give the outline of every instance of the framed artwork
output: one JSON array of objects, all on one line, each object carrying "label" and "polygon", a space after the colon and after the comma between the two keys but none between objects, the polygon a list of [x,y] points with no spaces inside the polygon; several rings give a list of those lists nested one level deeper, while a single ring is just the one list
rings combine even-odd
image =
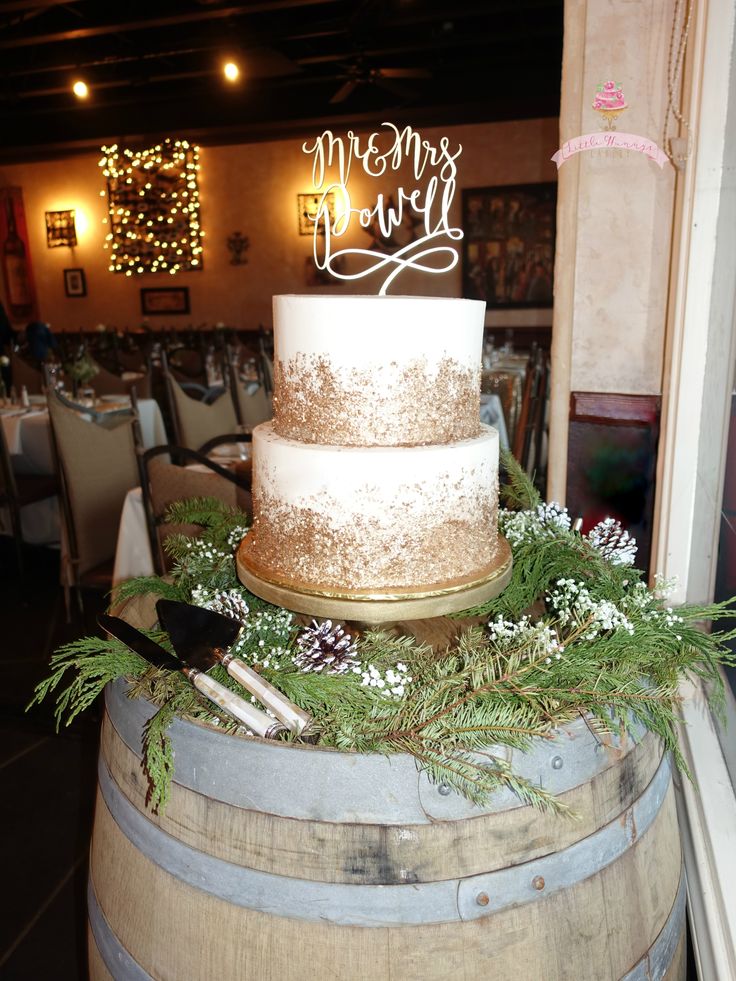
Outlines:
[{"label": "framed artwork", "polygon": [[[314,235],[317,218],[323,203],[321,194],[297,194],[298,218],[299,235]],[[335,192],[328,192],[324,197],[324,202],[330,224],[334,226],[335,214]],[[324,235],[324,216],[316,226],[317,234]]]},{"label": "framed artwork", "polygon": [[21,188],[15,187],[0,188],[0,254],[3,258],[2,264],[5,287],[4,304],[11,322],[27,322],[38,318],[38,310],[22,193]]},{"label": "framed artwork", "polygon": [[85,297],[87,294],[85,273],[82,268],[63,269],[65,294],[68,297]]},{"label": "framed artwork", "polygon": [[141,310],[144,315],[159,315],[188,314],[190,310],[189,289],[185,287],[173,287],[171,288],[144,288],[140,290],[141,296]]},{"label": "framed artwork", "polygon": [[78,244],[77,240],[75,220],[76,212],[72,210],[50,211],[45,212],[47,248],[66,247],[73,247]]},{"label": "framed artwork", "polygon": [[489,309],[551,307],[554,261],[556,196],[557,184],[548,183],[464,189],[462,196],[463,260],[463,296],[485,300]]}]

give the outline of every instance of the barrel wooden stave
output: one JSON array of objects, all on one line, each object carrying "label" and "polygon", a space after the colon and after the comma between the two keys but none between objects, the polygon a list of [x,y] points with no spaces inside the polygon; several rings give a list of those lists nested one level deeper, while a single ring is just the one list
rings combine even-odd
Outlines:
[{"label": "barrel wooden stave", "polygon": [[121,831],[101,797],[98,801],[91,859],[92,884],[103,914],[121,943],[150,976],[159,979],[263,979],[267,981],[308,981],[335,978],[357,981],[419,978],[438,981],[457,976],[472,981],[493,977],[499,979],[620,979],[648,950],[670,915],[680,881],[679,844],[672,786],[648,831],[617,861],[560,893],[470,921],[427,925],[362,928],[315,922],[280,916],[239,906],[189,885],[141,853]]},{"label": "barrel wooden stave", "polygon": [[[289,817],[289,783],[281,787],[284,813],[272,814],[209,797],[210,778],[199,791],[175,782],[166,814],[153,816],[143,803],[147,786],[139,757],[115,728],[132,712],[136,725],[127,727],[127,742],[140,741],[141,703],[118,698],[113,716],[104,719],[99,784],[117,807],[115,820],[102,793],[97,806],[91,864],[93,903],[100,913],[96,929],[107,931],[107,962],[115,979],[205,979],[282,981],[333,978],[376,981],[462,977],[466,979],[620,979],[641,963],[672,917],[680,876],[680,853],[669,772],[653,735],[600,755],[593,777],[562,795],[581,815],[580,823],[543,815],[531,808],[472,810],[422,785],[412,764],[398,770],[414,803],[402,810],[417,815],[413,823],[351,822],[345,812],[340,821],[324,821],[333,801],[297,806],[321,814],[322,820]],[[573,853],[621,825],[632,843],[610,863],[551,895],[555,877],[538,893],[528,889],[523,900],[493,909],[505,897],[496,880],[509,869],[531,880],[540,863]],[[302,899],[285,912],[283,903],[222,898],[218,872],[195,872],[186,882],[187,849],[207,862],[224,862],[220,869],[274,876],[274,884],[300,883]],[[363,890],[377,896],[399,889],[405,914],[419,919],[412,925],[394,920],[389,905],[386,925],[328,922],[333,913],[319,906],[332,890]],[[242,753],[243,781],[251,779],[248,762],[257,742],[215,733],[213,745]],[[196,769],[181,753],[207,742],[193,726],[193,741],[176,742],[191,724],[178,722],[174,729],[178,773]],[[438,919],[424,892],[440,887],[452,897],[445,922],[422,922],[422,916]],[[93,981],[111,976],[93,938],[90,965]],[[153,840],[148,850],[130,840],[119,802],[144,837]],[[677,981],[684,976],[671,953],[665,950],[668,978]],[[308,747],[288,747],[289,759],[299,760],[320,752]],[[321,767],[345,763],[345,754],[320,753]],[[643,800],[653,799],[640,834],[635,823]],[[474,898],[487,880],[490,895],[487,909],[477,905]],[[176,843],[177,858],[167,871],[165,843]],[[355,796],[368,800],[372,791],[356,784]],[[133,973],[120,973],[120,962],[136,964]],[[393,789],[376,809],[391,807]],[[635,968],[630,981],[651,977]],[[456,819],[436,820],[444,807]],[[214,769],[224,752],[208,758]],[[120,958],[109,961],[116,944]]]},{"label": "barrel wooden stave", "polygon": [[649,784],[661,760],[661,744],[650,734],[624,754],[610,753],[609,765],[594,778],[561,796],[580,817],[576,822],[522,807],[460,821],[440,821],[408,825],[355,824],[300,820],[234,806],[173,782],[170,802],[162,815],[152,814],[145,804],[148,786],[140,758],[126,744],[107,715],[102,728],[101,755],[115,783],[123,790],[127,799],[156,826],[182,841],[221,859],[279,875],[291,875],[297,863],[300,877],[320,881],[373,884],[421,882],[472,875],[523,862],[562,849],[592,833],[631,806]]}]

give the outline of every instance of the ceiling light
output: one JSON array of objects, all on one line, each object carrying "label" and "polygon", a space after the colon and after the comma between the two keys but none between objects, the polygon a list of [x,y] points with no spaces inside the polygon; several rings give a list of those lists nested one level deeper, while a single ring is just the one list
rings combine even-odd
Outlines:
[{"label": "ceiling light", "polygon": [[226,79],[230,82],[235,82],[239,78],[240,70],[237,64],[232,61],[227,61],[223,67],[223,73]]},{"label": "ceiling light", "polygon": [[72,89],[73,93],[80,99],[86,99],[90,93],[87,85],[83,80],[78,80],[73,83]]}]

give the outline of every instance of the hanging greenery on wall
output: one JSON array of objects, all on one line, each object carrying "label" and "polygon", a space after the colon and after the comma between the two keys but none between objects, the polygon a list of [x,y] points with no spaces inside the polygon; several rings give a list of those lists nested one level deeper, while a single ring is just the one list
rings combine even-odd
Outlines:
[{"label": "hanging greenery on wall", "polygon": [[202,269],[203,253],[198,184],[199,148],[185,141],[167,139],[148,149],[136,150],[104,145],[99,163],[107,182],[109,232],[105,244],[110,251],[109,271],[130,276],[135,273],[166,272],[173,274],[181,271]]}]

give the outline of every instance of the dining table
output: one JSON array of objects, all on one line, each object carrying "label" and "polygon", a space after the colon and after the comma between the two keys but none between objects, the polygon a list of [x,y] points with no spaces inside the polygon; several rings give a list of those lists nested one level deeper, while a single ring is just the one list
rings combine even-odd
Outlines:
[{"label": "dining table", "polygon": [[[155,569],[148,532],[142,489],[138,486],[128,491],[123,505],[118,533],[112,581],[114,587],[131,578],[154,575]],[[242,476],[248,477],[251,462],[249,449],[243,449],[243,444],[239,444],[238,451],[233,450],[234,444],[226,444],[212,450],[208,456],[212,460]],[[199,464],[193,464],[185,468],[192,471],[209,472],[207,468]]]},{"label": "dining table", "polygon": [[[30,406],[0,406],[0,419],[14,472],[20,474],[54,474],[55,468],[49,415],[44,396],[31,396]],[[21,520],[24,539],[29,545],[56,545],[61,540],[61,525],[58,499],[54,497],[22,507]],[[138,408],[142,439],[145,448],[166,444],[167,436],[159,404],[153,399],[138,400]],[[113,411],[131,405],[124,395],[100,397],[93,403],[96,412]],[[5,510],[0,509],[0,534],[12,534],[9,517]]]}]

